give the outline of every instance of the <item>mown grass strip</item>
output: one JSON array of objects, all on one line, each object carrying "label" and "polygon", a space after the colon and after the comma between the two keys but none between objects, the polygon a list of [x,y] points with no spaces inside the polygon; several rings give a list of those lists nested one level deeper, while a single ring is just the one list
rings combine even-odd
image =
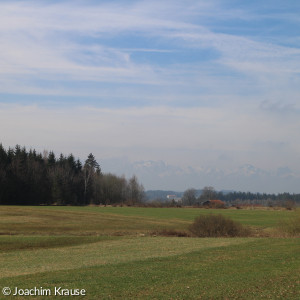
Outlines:
[{"label": "mown grass strip", "polygon": [[0,257],[0,278],[3,277],[37,273],[42,271],[48,271],[68,269],[98,265],[115,264],[131,261],[142,260],[146,258],[172,256],[197,250],[206,248],[223,247],[233,244],[245,243],[249,243],[252,239],[208,239],[186,238],[145,237],[118,237],[113,240],[105,240],[92,243],[82,244],[66,247],[61,247],[45,249],[41,249],[10,251],[2,253]]},{"label": "mown grass strip", "polygon": [[[66,288],[83,288],[87,290],[87,296],[83,299],[277,299],[299,299],[300,291],[299,273],[300,269],[300,260],[299,241],[295,239],[255,239],[247,243],[241,243],[224,247],[202,248],[189,252],[167,256],[142,258],[138,260],[93,266],[82,267],[68,271],[63,270],[1,279],[2,285],[12,287],[16,286],[25,288],[36,286],[51,288],[55,286],[62,286]],[[212,241],[220,239],[209,239]]]}]

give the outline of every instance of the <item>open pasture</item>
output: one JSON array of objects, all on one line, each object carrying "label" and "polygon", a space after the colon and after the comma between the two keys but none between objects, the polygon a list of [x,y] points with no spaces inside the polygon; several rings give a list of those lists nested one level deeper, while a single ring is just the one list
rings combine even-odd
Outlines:
[{"label": "open pasture", "polygon": [[98,235],[113,234],[120,235],[142,233],[146,233],[161,229],[175,229],[182,230],[187,229],[188,225],[198,216],[202,214],[222,214],[245,225],[260,229],[273,230],[278,224],[278,222],[286,220],[296,213],[294,211],[280,210],[255,209],[251,210],[213,209],[185,208],[154,208],[132,207],[105,207],[89,206],[85,207],[63,206],[33,206],[29,207],[11,206],[0,206],[0,234],[5,235],[19,234],[42,235]]},{"label": "open pasture", "polygon": [[[212,238],[164,237],[150,234],[163,229],[186,230],[196,215],[211,213],[222,213],[249,226],[270,232],[275,231],[278,221],[287,219],[296,212],[289,211],[253,210],[208,210],[202,209],[107,207],[18,207],[1,206],[0,211],[0,288],[6,287],[23,289],[38,287],[48,288],[52,290],[56,287],[86,289],[86,296],[76,298],[81,299],[299,299],[300,291],[300,242],[298,238],[263,237],[235,238]],[[49,299],[49,296],[28,297],[28,299]],[[21,296],[11,296],[6,299],[25,299]]]}]

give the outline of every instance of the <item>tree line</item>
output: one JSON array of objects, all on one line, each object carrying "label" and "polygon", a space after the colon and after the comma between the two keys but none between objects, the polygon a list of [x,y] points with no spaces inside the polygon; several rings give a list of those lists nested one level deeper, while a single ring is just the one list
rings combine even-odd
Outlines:
[{"label": "tree line", "polygon": [[24,147],[17,145],[13,148],[6,149],[0,143],[0,204],[5,205],[77,205],[102,204],[106,205],[119,203],[117,204],[135,205],[141,203],[145,197],[144,187],[139,182],[136,176],[127,179],[123,176],[117,176],[110,173],[103,175],[100,166],[91,152],[83,164],[71,154],[67,156],[60,154],[57,158],[53,151],[40,153],[33,149],[28,150]]},{"label": "tree line", "polygon": [[281,193],[277,194],[258,193],[244,192],[229,192],[225,193],[220,191],[216,191],[213,187],[207,186],[201,190],[197,190],[193,188],[187,189],[183,194],[182,201],[184,205],[201,205],[205,202],[209,200],[220,200],[224,202],[228,205],[241,205],[245,204],[254,205],[259,204],[265,206],[283,206],[290,205],[293,203],[300,203],[300,194]]}]

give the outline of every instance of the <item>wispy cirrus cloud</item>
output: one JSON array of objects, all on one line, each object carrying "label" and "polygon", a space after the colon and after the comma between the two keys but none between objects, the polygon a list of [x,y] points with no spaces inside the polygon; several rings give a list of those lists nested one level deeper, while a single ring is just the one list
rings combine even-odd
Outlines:
[{"label": "wispy cirrus cloud", "polygon": [[[141,85],[167,85],[178,90],[177,83],[190,87],[190,82],[204,81],[207,87],[223,83],[218,86],[228,86],[228,79],[234,71],[247,77],[248,84],[254,84],[253,73],[257,79],[261,74],[264,80],[266,72],[271,78],[275,78],[274,72],[289,74],[299,71],[299,49],[295,49],[256,41],[249,38],[212,31],[206,21],[201,22],[196,18],[203,15],[210,16],[215,12],[216,16],[224,15],[229,19],[234,17],[226,9],[225,13],[216,3],[208,4],[204,2],[195,3],[189,1],[183,5],[181,1],[151,2],[139,1],[127,3],[114,3],[108,2],[100,3],[79,1],[75,3],[71,1],[37,3],[32,1],[20,2],[11,2],[1,3],[0,40],[1,46],[2,80],[7,87],[2,92],[9,92],[10,81],[26,81],[27,93],[33,90],[48,93],[47,87],[43,87],[40,80],[52,82],[56,93],[72,94],[69,82],[108,82],[116,84],[123,83]],[[198,49],[200,54],[193,59],[192,66],[180,60],[176,63],[164,65],[165,58],[173,56],[173,63],[181,52],[189,57],[191,49]],[[133,46],[141,43],[140,52],[149,53],[141,60],[137,60],[134,54],[139,48],[124,47],[119,38],[123,36],[132,41]],[[216,51],[207,61],[199,61],[203,50]],[[88,85],[80,84],[83,93],[89,93]],[[149,39],[161,49],[153,51],[153,45],[149,46]],[[154,52],[162,53],[157,64],[156,57],[150,54]],[[20,87],[20,92],[26,93],[26,89]],[[73,94],[78,94],[76,88]],[[60,83],[66,81],[65,85]],[[183,93],[187,91],[183,88]]]}]

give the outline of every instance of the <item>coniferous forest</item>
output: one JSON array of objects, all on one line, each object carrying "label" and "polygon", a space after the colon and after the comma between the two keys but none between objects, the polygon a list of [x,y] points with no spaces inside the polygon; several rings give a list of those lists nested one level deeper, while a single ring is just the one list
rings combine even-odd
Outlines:
[{"label": "coniferous forest", "polygon": [[[146,199],[146,195],[143,185],[140,184],[136,176],[127,179],[123,176],[119,176],[109,173],[103,175],[99,164],[91,152],[83,163],[71,154],[67,156],[60,154],[57,158],[53,151],[40,153],[33,149],[28,150],[24,147],[17,145],[13,148],[5,149],[0,143],[0,205],[86,205],[93,204],[97,205],[102,204],[106,205],[113,204],[136,205],[140,204]],[[214,192],[214,198],[219,199],[229,204],[232,202],[271,205],[279,206],[291,201],[295,203],[300,203],[300,194],[295,194],[285,193],[276,195],[245,192],[231,192],[227,193],[219,192]],[[202,193],[199,199],[194,197],[194,201],[185,204],[192,205],[199,204],[205,195]]]},{"label": "coniferous forest", "polygon": [[7,150],[0,143],[0,204],[5,205],[76,205],[103,204],[105,205],[117,203],[121,204],[134,205],[143,201],[144,195],[144,189],[135,176],[129,179],[111,174],[103,174],[99,165],[92,153],[87,158],[83,164],[71,154],[67,156],[61,154],[57,158],[52,151],[40,153],[32,149],[28,150],[24,147],[18,145]]}]

